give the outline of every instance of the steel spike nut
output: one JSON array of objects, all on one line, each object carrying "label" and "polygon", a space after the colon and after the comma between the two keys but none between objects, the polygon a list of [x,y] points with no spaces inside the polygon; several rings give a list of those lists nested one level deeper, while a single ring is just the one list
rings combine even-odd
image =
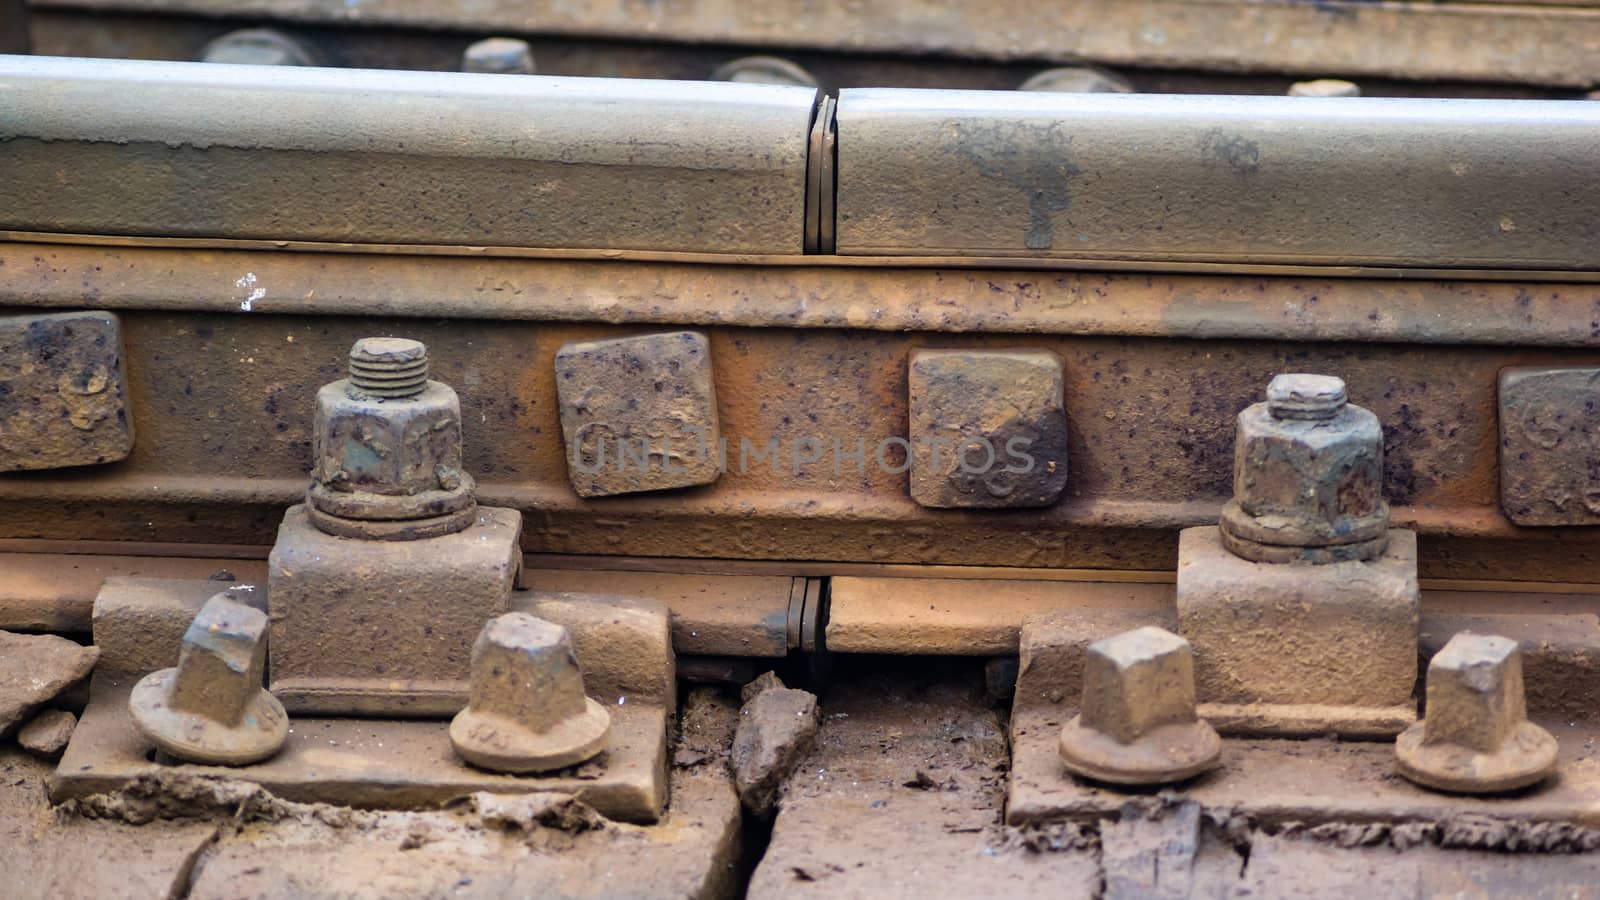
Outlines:
[{"label": "steel spike nut", "polygon": [[456,716],[450,727],[451,742],[457,754],[472,765],[489,770],[514,773],[544,772],[574,765],[596,756],[604,747],[611,719],[604,706],[588,697],[567,629],[526,613],[510,612],[487,622],[472,649],[469,705]]},{"label": "steel spike nut", "polygon": [[1182,781],[1220,765],[1221,741],[1215,730],[1196,715],[1192,649],[1188,641],[1163,629],[1147,626],[1095,642],[1087,647],[1081,712],[1063,727],[1058,750],[1068,771],[1096,781],[1128,785],[1151,785]]},{"label": "steel spike nut", "polygon": [[1487,793],[1508,791],[1532,785],[1554,773],[1559,743],[1547,730],[1527,720],[1520,650],[1514,639],[1459,632],[1432,659],[1427,672],[1425,718],[1398,736],[1395,747],[1399,773],[1415,783],[1442,791],[1460,793]]},{"label": "steel spike nut", "polygon": [[161,750],[192,763],[239,766],[270,758],[285,744],[289,720],[280,702],[263,687],[268,615],[223,593],[209,599],[188,627],[183,639],[178,667],[153,672],[139,681],[130,695],[130,712],[141,733]]}]

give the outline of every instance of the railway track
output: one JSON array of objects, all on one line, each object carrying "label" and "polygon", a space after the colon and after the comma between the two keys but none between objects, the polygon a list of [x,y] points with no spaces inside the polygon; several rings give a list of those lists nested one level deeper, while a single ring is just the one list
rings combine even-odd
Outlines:
[{"label": "railway track", "polygon": [[[0,56],[0,628],[78,634],[106,647],[78,736],[53,783],[57,800],[116,793],[152,771],[124,717],[141,641],[175,637],[220,579],[269,587],[274,628],[304,611],[283,548],[326,539],[283,512],[311,508],[364,535],[443,526],[419,513],[371,512],[392,495],[338,485],[406,478],[381,460],[426,455],[423,477],[512,523],[500,607],[551,617],[572,631],[593,690],[642,697],[617,727],[640,738],[587,795],[618,820],[673,816],[666,785],[713,840],[685,852],[736,869],[729,787],[661,726],[678,714],[732,729],[707,692],[681,711],[673,683],[740,683],[774,665],[824,690],[822,743],[805,765],[854,773],[871,791],[799,770],[754,878],[666,871],[661,891],[846,892],[882,884],[829,868],[858,849],[807,841],[879,800],[884,880],[905,877],[899,805],[946,822],[939,845],[1001,859],[995,878],[1036,890],[1025,855],[1058,838],[1051,876],[1155,889],[1117,857],[1117,841],[1191,839],[1183,865],[1214,879],[1251,840],[1283,860],[1325,855],[1279,844],[1308,827],[1424,823],[1433,854],[1472,816],[1575,835],[1533,849],[1580,849],[1593,828],[1599,507],[1594,480],[1600,302],[1600,105],[1572,99],[1131,95],[804,86]],[[1381,517],[1405,606],[1401,647],[1362,646],[1393,663],[1405,722],[1373,728],[1351,652],[1318,647],[1326,635],[1383,632],[1383,610],[1309,624],[1268,603],[1225,637],[1299,662],[1296,673],[1259,679],[1255,718],[1226,719],[1191,581],[1193,538],[1259,489],[1240,416],[1291,371],[1342,378],[1337,407],[1371,410],[1377,484],[1340,481],[1331,505]],[[297,744],[249,778],[294,801],[417,808],[453,792],[507,790],[484,773],[423,763],[445,738],[434,712],[395,713],[414,700],[461,705],[470,643],[408,587],[366,613],[360,585],[320,626],[350,646],[273,659],[267,681],[297,719],[357,746],[318,769]],[[1118,818],[1124,796],[1059,772],[1054,738],[1073,711],[1086,644],[1144,624],[1171,628],[1195,643],[1202,713],[1221,723],[1236,765],[1187,787],[1183,798],[1249,821],[1156,810]],[[1526,658],[1529,714],[1562,741],[1560,778],[1503,801],[1439,796],[1385,775],[1392,734],[1415,719],[1426,667],[1456,632],[1509,634]],[[1188,2],[1219,14],[1172,33],[1167,55],[1115,44],[1104,27],[1063,51],[1040,50],[1064,16],[1001,48],[1009,7],[982,28],[906,32],[853,6],[827,34],[872,24],[871,41],[796,40],[772,18],[702,6],[669,22],[602,8],[569,27],[593,40],[635,40],[656,27],[678,42],[960,56],[986,78],[1040,61],[1136,62],[1226,81],[1205,30],[1236,17],[1346,15],[1331,8]],[[1594,76],[1558,54],[1416,55],[1402,74],[1372,54],[1481,19],[1489,7],[1383,4],[1351,12],[1382,37],[1359,53],[1323,33],[1302,68],[1265,53],[1248,64],[1338,74],[1473,79],[1488,92],[1575,96]],[[440,444],[373,445],[389,405],[350,395],[377,424],[336,442],[324,396],[363,337],[420,341],[423,377],[454,389]],[[50,47],[90,9],[179,23],[174,35],[200,35],[265,10],[163,3],[32,3],[34,48]],[[438,27],[432,7],[383,2],[341,9],[274,4],[274,18],[359,41],[366,29]],[[450,536],[363,541],[361,570],[430,585],[430,542],[475,534],[482,521]],[[573,591],[628,599],[636,632],[613,631],[554,600]],[[872,729],[826,718],[836,709],[908,735],[912,772],[873,761]],[[1516,12],[1577,37],[1594,11],[1576,4]],[[452,28],[518,32],[536,24],[491,4]],[[224,842],[208,878],[246,878],[250,855]],[[1303,567],[1340,611],[1350,590],[1328,572],[1365,561]],[[946,730],[872,706],[877,681]],[[1309,502],[1288,490],[1265,529],[1293,529]],[[1279,540],[1308,559],[1355,543],[1353,537]],[[628,647],[655,682],[584,648]],[[360,760],[362,728],[398,747]],[[1433,880],[1451,866],[1407,857]],[[1301,759],[1332,766],[1322,785]]]}]

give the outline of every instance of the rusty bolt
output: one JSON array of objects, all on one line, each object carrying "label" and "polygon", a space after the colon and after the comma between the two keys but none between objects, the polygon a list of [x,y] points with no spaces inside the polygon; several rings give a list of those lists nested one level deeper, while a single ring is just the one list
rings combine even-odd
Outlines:
[{"label": "rusty bolt", "polygon": [[804,68],[788,60],[779,57],[759,55],[739,58],[724,64],[715,70],[711,76],[712,80],[730,82],[785,85],[816,88],[818,83],[814,76]]},{"label": "rusty bolt", "polygon": [[1285,373],[1274,378],[1268,388],[1266,402],[1251,405],[1239,414],[1236,434],[1233,499],[1223,509],[1220,524],[1225,547],[1236,555],[1255,562],[1297,562],[1324,563],[1373,559],[1386,548],[1389,510],[1382,496],[1383,452],[1381,426],[1371,411],[1347,403],[1344,381],[1332,376]]},{"label": "rusty bolt", "polygon": [[1338,79],[1317,79],[1292,83],[1287,96],[1298,97],[1361,97],[1360,87],[1352,82]]},{"label": "rusty bolt", "polygon": [[1520,650],[1516,642],[1504,637],[1459,633],[1432,658],[1427,672],[1425,718],[1398,736],[1395,749],[1400,774],[1419,784],[1446,792],[1485,793],[1514,790],[1541,781],[1555,771],[1558,747],[1556,739],[1545,729],[1527,720]]},{"label": "rusty bolt", "polygon": [[1035,92],[1086,93],[1137,93],[1132,84],[1118,74],[1095,67],[1079,66],[1053,68],[1041,71],[1030,77],[1018,87],[1018,91]]},{"label": "rusty bolt", "polygon": [[534,59],[530,45],[524,40],[500,37],[493,37],[472,43],[464,50],[461,68],[463,72],[475,73],[532,75],[536,72]]},{"label": "rusty bolt", "polygon": [[611,717],[602,705],[588,697],[567,629],[526,613],[511,612],[488,621],[472,648],[470,704],[451,721],[450,737],[457,754],[471,764],[489,770],[516,773],[551,771],[586,761],[604,749]]},{"label": "rusty bolt", "polygon": [[315,66],[319,64],[317,53],[300,41],[275,29],[245,29],[227,33],[211,41],[202,49],[200,61],[210,63],[286,66]]},{"label": "rusty bolt", "polygon": [[1162,784],[1188,779],[1220,764],[1221,741],[1212,726],[1197,717],[1191,646],[1187,640],[1155,626],[1147,626],[1089,644],[1087,649],[1080,714],[1063,726],[1058,749],[1068,771],[1101,782],[1134,785]]},{"label": "rusty bolt", "polygon": [[314,466],[307,507],[312,521],[323,532],[348,537],[399,540],[433,537],[463,530],[475,520],[474,480],[461,470],[460,402],[453,388],[428,378],[429,362],[425,345],[411,339],[365,338],[356,342],[349,355],[349,377],[324,386],[317,394],[313,438]]},{"label": "rusty bolt", "polygon": [[224,593],[211,597],[198,613],[184,635],[178,666],[150,673],[137,683],[128,701],[134,722],[147,739],[172,756],[194,763],[237,766],[257,762],[272,756],[285,744],[289,720],[280,702],[263,688],[268,615]]}]

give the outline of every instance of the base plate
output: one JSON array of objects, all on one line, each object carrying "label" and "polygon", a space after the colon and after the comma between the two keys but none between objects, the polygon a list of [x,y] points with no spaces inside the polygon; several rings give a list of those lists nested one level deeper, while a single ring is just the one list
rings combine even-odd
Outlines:
[{"label": "base plate", "polygon": [[451,749],[447,721],[293,718],[283,750],[265,762],[236,768],[185,764],[169,766],[153,761],[154,748],[139,732],[127,710],[132,681],[95,676],[90,701],[51,782],[51,796],[56,801],[122,789],[136,779],[166,771],[196,776],[251,781],[283,799],[385,809],[433,808],[473,792],[550,791],[572,793],[610,819],[646,823],[657,821],[667,802],[666,710],[660,705],[632,702],[608,710],[612,723],[602,755],[586,764],[541,775],[515,776],[485,772],[463,763]]}]

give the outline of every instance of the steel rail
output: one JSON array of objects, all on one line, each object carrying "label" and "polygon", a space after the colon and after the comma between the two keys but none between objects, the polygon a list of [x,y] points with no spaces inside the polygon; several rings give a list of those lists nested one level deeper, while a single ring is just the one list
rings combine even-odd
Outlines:
[{"label": "steel rail", "polygon": [[0,225],[21,230],[155,235],[446,244],[454,243],[778,253],[801,253],[808,129],[816,94],[813,89],[728,83],[694,84],[629,79],[513,78],[452,73],[268,67],[6,56],[0,58]]},{"label": "steel rail", "polygon": [[1075,264],[1260,266],[1448,270],[1600,272],[1600,106],[1580,102],[1030,94],[1012,92],[847,90],[814,134],[815,90],[772,86],[61,59],[3,56],[0,66],[0,172],[7,178],[0,230],[152,237],[783,256],[835,242],[841,256],[1048,258],[1064,269]]},{"label": "steel rail", "polygon": [[1594,270],[1600,260],[1600,104],[1566,101],[1016,93],[861,89],[841,91],[838,104],[837,246],[839,254],[1079,257],[1253,263]]}]

